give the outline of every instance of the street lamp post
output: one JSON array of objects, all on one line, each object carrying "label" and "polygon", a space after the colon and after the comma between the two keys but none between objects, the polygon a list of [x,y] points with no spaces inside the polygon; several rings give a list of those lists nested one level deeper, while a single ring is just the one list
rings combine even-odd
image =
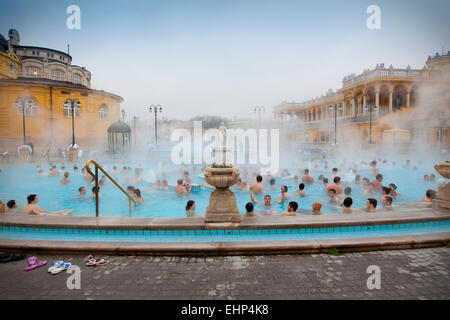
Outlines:
[{"label": "street lamp post", "polygon": [[161,105],[152,105],[149,107],[149,111],[152,112],[154,112],[155,116],[155,145],[157,145],[157,114],[162,112],[162,109]]},{"label": "street lamp post", "polygon": [[136,124],[137,118],[135,115],[133,118],[134,127],[135,143],[134,143],[136,146],[136,138],[137,140],[136,131]]},{"label": "street lamp post", "polygon": [[76,146],[75,145],[75,141],[74,124],[74,101],[72,98],[71,102],[72,122],[72,147]]},{"label": "street lamp post", "polygon": [[26,144],[26,140],[25,123],[25,98],[22,98],[22,104],[23,120],[23,143],[24,145]]},{"label": "street lamp post", "polygon": [[258,114],[259,116],[259,127],[261,124],[261,114],[264,113],[265,113],[265,108],[262,106],[257,106],[254,108],[254,112]]},{"label": "street lamp post", "polygon": [[337,104],[331,105],[330,104],[329,110],[333,110],[334,108],[335,118],[335,128],[334,143],[336,146],[337,142],[337,111],[339,110],[343,110],[342,106],[341,104],[338,108],[338,105]]},{"label": "street lamp post", "polygon": [[374,109],[375,111],[377,107],[372,105],[372,104],[370,100],[368,104],[365,109],[369,111],[369,144],[371,144],[373,143],[372,138],[372,112]]}]

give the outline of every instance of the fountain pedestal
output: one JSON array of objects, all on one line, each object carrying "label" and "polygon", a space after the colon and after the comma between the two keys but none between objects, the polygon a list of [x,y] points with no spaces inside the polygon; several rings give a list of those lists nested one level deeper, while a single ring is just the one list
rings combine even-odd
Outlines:
[{"label": "fountain pedestal", "polygon": [[206,182],[216,188],[211,194],[209,204],[206,210],[205,219],[205,224],[221,226],[224,224],[228,224],[231,226],[240,223],[241,217],[239,213],[239,209],[236,202],[236,198],[233,192],[228,188],[230,187],[238,182],[240,176],[238,168],[231,167],[227,168],[218,168],[210,167],[205,169],[204,176]]},{"label": "fountain pedestal", "polygon": [[[438,192],[437,197],[433,199],[432,204],[433,210],[440,211],[450,211],[450,182],[445,185],[439,186],[437,192]],[[436,170],[441,176],[447,179],[450,179],[450,161],[446,161],[434,166]]]},{"label": "fountain pedestal", "polygon": [[75,147],[70,147],[68,151],[68,158],[69,162],[74,162],[78,161],[78,155],[79,149]]}]

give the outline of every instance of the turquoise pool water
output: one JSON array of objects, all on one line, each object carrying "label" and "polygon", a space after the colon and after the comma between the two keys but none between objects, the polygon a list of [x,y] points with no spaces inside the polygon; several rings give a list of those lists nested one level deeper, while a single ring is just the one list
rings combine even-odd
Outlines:
[{"label": "turquoise pool water", "polygon": [[[75,209],[72,215],[85,216],[95,216],[95,200],[75,197],[80,186],[85,186],[90,196],[92,186],[83,177],[81,173],[82,163],[78,163],[79,173],[74,173],[73,164],[66,163],[70,175],[71,183],[64,185],[60,183],[63,173],[60,162],[57,166],[61,174],[55,177],[38,177],[36,164],[22,165],[2,165],[3,171],[0,175],[0,199],[4,202],[13,199],[19,203],[19,211],[26,203],[26,196],[30,194],[39,194],[39,207],[54,211],[64,209]],[[166,165],[164,169],[167,174],[167,179],[171,188],[167,191],[161,191],[151,188],[156,178],[162,178],[161,164],[143,166],[143,182],[134,183],[134,173],[128,174],[119,173],[115,177],[124,188],[130,184],[141,190],[144,200],[144,205],[132,209],[132,217],[185,217],[185,205],[188,200],[195,200],[197,207],[197,211],[201,216],[206,210],[212,190],[206,189],[197,190],[190,194],[181,196],[175,195],[174,188],[177,180],[181,175],[178,167]],[[413,202],[423,198],[427,189],[436,189],[439,176],[431,164],[411,163],[417,166],[417,170],[401,168],[403,163],[399,161],[395,167],[391,164],[384,166],[380,164],[381,172],[384,176],[383,184],[395,183],[398,187],[397,191],[402,195],[394,204]],[[293,194],[284,204],[274,205],[275,214],[286,210],[288,201],[298,201],[301,214],[308,213],[314,201],[320,201],[323,206],[322,210],[324,214],[341,212],[329,200],[323,185],[317,178],[321,173],[331,181],[331,169],[335,166],[329,162],[328,169],[315,168],[309,164],[301,164],[302,167],[309,167],[310,173],[315,179],[315,183],[306,186],[305,191],[308,196],[302,197],[295,195],[299,182],[291,178],[275,177],[276,181],[275,188],[270,189],[266,178],[263,182],[265,187],[265,194],[270,194],[275,202],[280,199],[280,185],[285,183],[289,188],[288,193]],[[100,190],[100,216],[129,216],[127,198],[109,181]],[[353,207],[364,207],[368,197],[363,194],[363,188],[353,182],[346,171],[341,173],[343,187],[348,186],[352,188]],[[232,188],[236,195],[237,203],[243,213],[245,210],[245,204],[250,201],[249,192],[244,192]],[[206,183],[198,176],[202,173],[200,167],[187,166],[182,169],[188,170],[194,184],[199,183]],[[360,169],[359,173],[372,181],[375,177],[371,169]],[[435,182],[423,182],[423,175],[433,173],[437,176]],[[116,164],[120,171],[124,164],[118,163],[100,163],[111,173],[112,166]],[[45,173],[49,172],[50,164],[42,162],[41,165]],[[299,174],[299,170],[290,168],[291,175]],[[381,194],[373,195],[381,205]],[[263,202],[263,194],[256,195],[257,200]],[[133,168],[138,167],[138,163],[126,163]],[[264,214],[261,207],[257,205],[256,210]],[[252,179],[249,173],[248,179],[250,184]],[[249,168],[250,174],[253,168]]]},{"label": "turquoise pool water", "polygon": [[99,241],[122,242],[220,242],[243,241],[261,241],[294,240],[329,239],[393,236],[450,232],[450,220],[440,220],[442,221],[423,222],[367,226],[357,226],[287,229],[241,230],[128,230],[88,229],[66,228],[62,229],[48,228],[29,228],[10,226],[0,226],[0,238],[11,239],[45,240],[64,241]]}]

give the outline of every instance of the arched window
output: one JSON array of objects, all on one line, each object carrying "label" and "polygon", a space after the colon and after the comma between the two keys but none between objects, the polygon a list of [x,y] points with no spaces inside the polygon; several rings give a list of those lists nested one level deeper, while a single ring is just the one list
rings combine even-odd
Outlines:
[{"label": "arched window", "polygon": [[76,83],[80,83],[82,82],[82,78],[81,75],[80,75],[76,73],[74,73],[72,79],[73,77],[73,82]]},{"label": "arched window", "polygon": [[76,99],[67,99],[64,103],[63,109],[63,113],[64,117],[72,117],[72,103],[73,101],[74,113],[74,117],[80,117],[80,109],[81,105],[79,101]]},{"label": "arched window", "polygon": [[52,79],[62,81],[66,80],[65,79],[65,72],[61,70],[57,69],[53,69],[51,73],[52,77]]},{"label": "arched window", "polygon": [[108,120],[108,108],[105,104],[101,104],[99,107],[98,111],[99,115],[99,119],[102,120]]},{"label": "arched window", "polygon": [[41,74],[41,72],[40,68],[34,66],[30,66],[25,69],[26,76],[28,77],[35,78],[39,78]]},{"label": "arched window", "polygon": [[10,73],[16,74],[16,65],[12,62],[10,62],[9,65],[9,69]]},{"label": "arched window", "polygon": [[23,116],[23,111],[25,111],[25,116],[37,116],[39,107],[37,103],[33,98],[29,97],[21,97],[16,100],[15,104],[17,111],[17,115]]}]

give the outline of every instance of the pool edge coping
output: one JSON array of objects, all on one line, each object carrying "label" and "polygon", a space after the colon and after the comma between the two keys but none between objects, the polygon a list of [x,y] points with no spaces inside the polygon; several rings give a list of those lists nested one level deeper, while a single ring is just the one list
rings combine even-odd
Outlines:
[{"label": "pool edge coping", "polygon": [[441,246],[445,243],[450,241],[450,232],[440,232],[442,233],[405,235],[398,236],[361,238],[302,240],[279,240],[266,242],[262,241],[232,242],[116,242],[68,241],[30,240],[4,239],[0,242],[0,249],[5,251],[50,253],[79,254],[136,255],[163,255],[196,256],[219,255],[245,255],[268,254],[290,254],[299,253],[303,254],[322,253],[328,253],[329,249],[334,248],[341,252],[355,252],[381,250],[409,249]]}]

